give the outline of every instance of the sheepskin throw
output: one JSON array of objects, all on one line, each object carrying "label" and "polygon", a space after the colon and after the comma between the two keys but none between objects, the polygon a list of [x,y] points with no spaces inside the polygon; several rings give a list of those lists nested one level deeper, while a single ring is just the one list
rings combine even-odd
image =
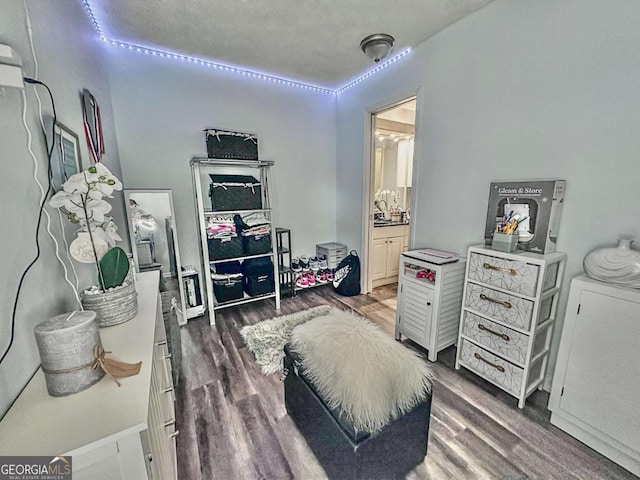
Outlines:
[{"label": "sheepskin throw", "polygon": [[329,408],[341,410],[358,430],[373,433],[378,431],[392,420],[405,413],[424,400],[431,390],[432,372],[430,366],[419,356],[385,334],[376,326],[360,316],[334,308],[329,314],[315,318],[293,329],[291,347],[301,356],[305,377],[311,381]]},{"label": "sheepskin throw", "polygon": [[249,350],[254,354],[257,363],[265,375],[269,375],[281,371],[284,357],[284,346],[290,339],[291,333],[294,327],[311,319],[329,313],[334,308],[327,305],[323,305],[302,311],[262,321],[255,324],[243,327],[240,331],[242,337]]}]

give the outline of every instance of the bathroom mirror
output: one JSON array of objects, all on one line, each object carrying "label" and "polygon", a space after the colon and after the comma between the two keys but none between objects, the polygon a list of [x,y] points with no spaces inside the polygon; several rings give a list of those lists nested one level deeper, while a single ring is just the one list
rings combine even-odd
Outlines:
[{"label": "bathroom mirror", "polygon": [[176,312],[179,324],[187,324],[185,296],[179,252],[173,203],[171,190],[124,190],[130,238],[133,256],[137,271],[142,272],[159,270],[161,291],[174,291],[177,304]]}]

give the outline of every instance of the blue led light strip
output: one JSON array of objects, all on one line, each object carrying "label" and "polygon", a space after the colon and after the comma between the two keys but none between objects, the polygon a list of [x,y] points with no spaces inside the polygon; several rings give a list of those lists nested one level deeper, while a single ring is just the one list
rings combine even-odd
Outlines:
[{"label": "blue led light strip", "polygon": [[336,94],[340,94],[353,87],[375,74],[393,64],[410,53],[411,49],[407,48],[388,60],[356,78],[342,87],[333,91]]},{"label": "blue led light strip", "polygon": [[94,14],[90,4],[88,0],[83,0],[83,5],[85,8],[91,21],[93,26],[101,40],[105,41],[105,36]]},{"label": "blue led light strip", "polygon": [[99,37],[104,42],[133,52],[195,64],[221,71],[228,72],[277,84],[289,86],[305,90],[336,95],[344,92],[404,57],[411,51],[410,47],[402,51],[390,59],[361,75],[339,89],[331,89],[288,79],[235,66],[175,53],[145,47],[109,38],[104,33],[94,13],[89,0],[81,0],[87,12],[91,22]]},{"label": "blue led light strip", "polygon": [[248,77],[262,80],[277,84],[285,85],[311,91],[324,93],[335,94],[334,90],[321,87],[263,73],[246,69],[240,68],[230,65],[214,62],[193,57],[144,47],[115,40],[105,40],[110,44],[133,52],[195,64],[215,69],[221,71],[234,73]]}]

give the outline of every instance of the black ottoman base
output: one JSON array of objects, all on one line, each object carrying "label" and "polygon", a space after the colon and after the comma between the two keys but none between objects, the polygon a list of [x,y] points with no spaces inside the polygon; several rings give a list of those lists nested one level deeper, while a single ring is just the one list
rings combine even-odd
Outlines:
[{"label": "black ottoman base", "polygon": [[293,354],[286,348],[285,367],[290,371],[284,382],[285,403],[287,411],[330,479],[401,479],[424,460],[426,454],[430,418],[431,396],[408,412],[395,420],[374,435],[356,433],[345,420],[336,418],[337,414],[329,409],[303,376],[299,374],[293,364]]}]

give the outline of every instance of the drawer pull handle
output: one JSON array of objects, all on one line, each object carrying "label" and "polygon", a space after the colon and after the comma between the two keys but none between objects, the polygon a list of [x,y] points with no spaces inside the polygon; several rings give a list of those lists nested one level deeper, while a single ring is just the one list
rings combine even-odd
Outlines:
[{"label": "drawer pull handle", "polygon": [[175,419],[170,419],[164,423],[164,427],[166,428],[171,426],[175,424],[176,423]]},{"label": "drawer pull handle", "polygon": [[475,353],[474,356],[477,359],[485,363],[494,368],[502,373],[506,372],[505,371],[504,367],[501,366],[493,363],[489,361],[482,357],[479,353]]},{"label": "drawer pull handle", "polygon": [[506,334],[502,334],[489,328],[482,324],[478,325],[479,330],[485,331],[501,338],[505,341],[510,341],[510,337]]},{"label": "drawer pull handle", "polygon": [[503,301],[495,299],[484,294],[480,294],[480,299],[483,300],[502,305],[503,306],[508,309],[512,308],[512,304],[511,303],[507,301]]},{"label": "drawer pull handle", "polygon": [[516,270],[512,268],[499,267],[488,263],[484,263],[483,266],[486,269],[493,270],[506,273],[513,276],[517,275],[517,271]]},{"label": "drawer pull handle", "polygon": [[174,438],[178,436],[179,434],[179,430],[177,430],[167,436],[170,438]]},{"label": "drawer pull handle", "polygon": [[[171,353],[169,353],[165,355],[162,357],[165,359],[171,359],[172,357]],[[509,306],[508,308],[510,308]]]},{"label": "drawer pull handle", "polygon": [[164,340],[159,341],[155,344],[158,346],[167,345],[167,341],[166,339]]},{"label": "drawer pull handle", "polygon": [[163,391],[161,392],[165,394],[170,393],[174,391],[174,389],[171,385],[171,387],[168,387],[162,390]]}]

